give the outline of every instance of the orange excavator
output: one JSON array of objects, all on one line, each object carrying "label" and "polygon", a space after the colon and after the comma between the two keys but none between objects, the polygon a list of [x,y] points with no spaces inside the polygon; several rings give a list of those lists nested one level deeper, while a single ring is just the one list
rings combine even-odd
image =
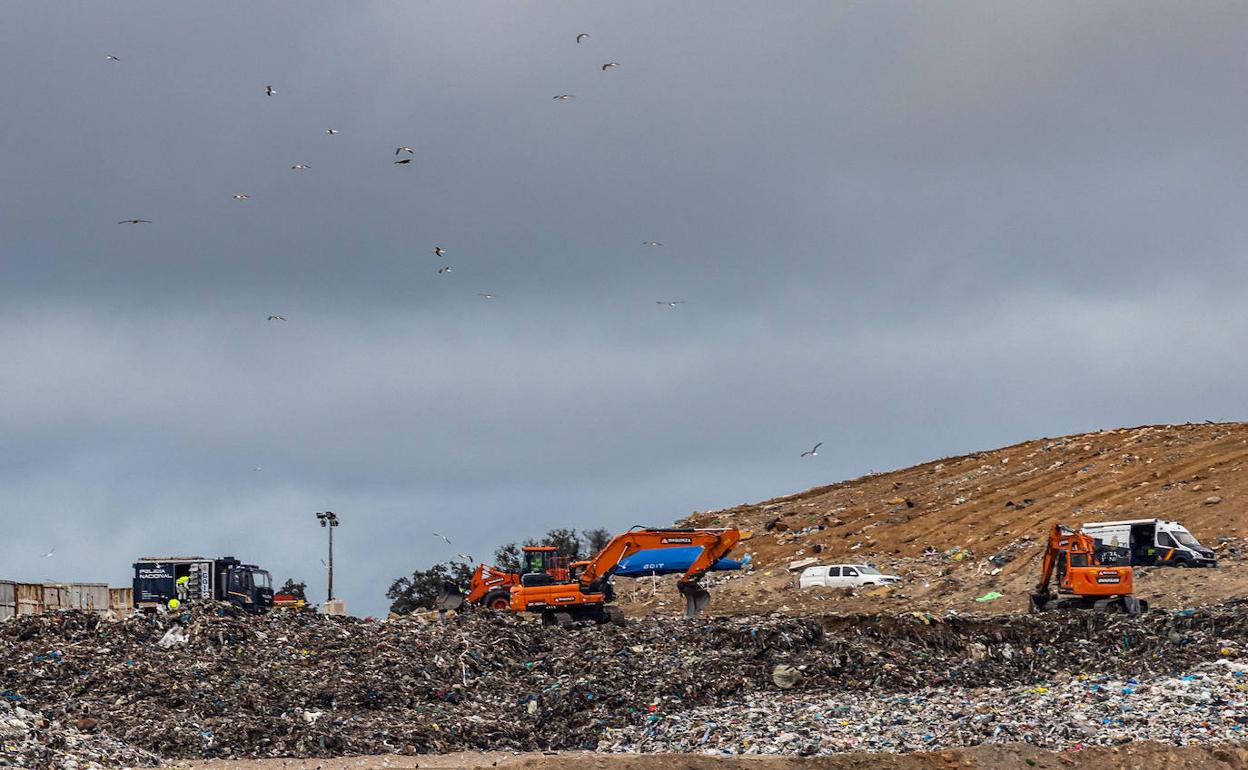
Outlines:
[{"label": "orange excavator", "polygon": [[521,573],[547,574],[558,582],[568,582],[571,578],[570,567],[566,558],[557,555],[557,548],[550,546],[524,546],[522,550],[521,572],[509,572],[498,567],[479,564],[473,574],[467,591],[463,596],[463,602],[496,610],[508,610],[511,605],[511,587],[521,585]]},{"label": "orange excavator", "polygon": [[526,573],[521,576],[520,585],[511,589],[511,608],[518,612],[540,613],[544,625],[566,626],[581,620],[623,623],[623,613],[620,608],[607,605],[615,596],[609,579],[623,558],[642,550],[697,546],[702,549],[678,581],[678,589],[686,598],[686,617],[693,617],[709,604],[710,594],[700,583],[701,578],[720,559],[729,554],[741,538],[738,529],[656,529],[636,527],[613,538],[593,559],[573,565],[568,580],[559,580],[547,573]]},{"label": "orange excavator", "polygon": [[[1133,573],[1131,567],[1103,564],[1093,537],[1057,523],[1051,532],[1043,560],[1041,578],[1030,598],[1030,611],[1034,613],[1056,609],[1077,608],[1137,615],[1148,610],[1148,602],[1133,596]],[[1056,577],[1056,593],[1050,589],[1050,584]]]}]

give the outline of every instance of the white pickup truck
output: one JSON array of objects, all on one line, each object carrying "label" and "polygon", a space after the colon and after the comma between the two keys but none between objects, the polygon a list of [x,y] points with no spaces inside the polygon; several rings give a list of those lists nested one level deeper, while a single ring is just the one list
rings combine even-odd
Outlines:
[{"label": "white pickup truck", "polygon": [[872,566],[863,564],[813,565],[805,569],[799,579],[799,588],[806,588],[818,586],[829,587],[852,587],[896,584],[901,582],[901,577],[884,574]]}]

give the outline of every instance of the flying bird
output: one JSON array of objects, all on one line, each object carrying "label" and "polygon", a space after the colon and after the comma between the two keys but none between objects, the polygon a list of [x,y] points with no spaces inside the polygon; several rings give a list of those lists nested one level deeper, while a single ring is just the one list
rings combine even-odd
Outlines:
[{"label": "flying bird", "polygon": [[109,61],[120,61],[120,58],[113,54],[108,54],[105,58]]},{"label": "flying bird", "polygon": [[332,128],[329,128],[324,131],[328,135],[335,135],[339,133],[340,132],[336,129]]},{"label": "flying bird", "polygon": [[649,247],[659,247],[663,245],[662,243],[655,241],[647,241],[642,244]]},{"label": "flying bird", "polygon": [[52,557],[55,551],[56,547],[52,546],[49,551],[41,555],[40,558],[48,558]]},{"label": "flying bird", "polygon": [[609,69],[614,68],[619,66],[619,63],[615,62],[608,62],[601,66],[602,71],[606,71]]},{"label": "flying bird", "polygon": [[687,302],[684,300],[674,300],[666,301],[660,300],[655,303],[661,306],[666,306],[674,308],[680,304],[684,304]]},{"label": "flying bird", "polygon": [[568,100],[576,97],[575,95],[569,94],[560,94],[562,95],[557,95],[552,98],[555,100]]},{"label": "flying bird", "polygon": [[394,164],[410,164],[412,161],[411,157],[406,159],[402,159],[394,161]]},{"label": "flying bird", "polygon": [[128,219],[119,221],[118,224],[129,224],[152,223],[150,220],[140,219]]},{"label": "flying bird", "polygon": [[576,36],[576,43],[580,44],[583,40],[590,37],[590,33],[581,33]]},{"label": "flying bird", "polygon": [[252,468],[253,472],[259,472],[263,470],[262,467],[257,465]]},{"label": "flying bird", "polygon": [[445,266],[437,270],[438,274],[444,274],[452,272],[452,268],[449,266]]},{"label": "flying bird", "polygon": [[434,246],[433,253],[437,256],[441,257],[447,252],[439,246]]},{"label": "flying bird", "polygon": [[395,156],[403,152],[407,152],[409,154],[414,154],[414,149],[408,146],[399,146],[395,152]]},{"label": "flying bird", "polygon": [[799,457],[817,456],[818,450],[822,445],[823,442],[818,442],[813,448],[809,450],[802,453]]},{"label": "flying bird", "polygon": [[451,544],[453,542],[447,537],[439,533],[433,532],[432,534],[436,537],[443,539],[447,544]]},{"label": "flying bird", "polygon": [[247,194],[235,194],[231,197],[235,200],[242,201],[248,200],[250,196]]},{"label": "flying bird", "polygon": [[491,300],[491,299],[495,298],[495,295],[488,293],[478,293],[477,296],[481,297],[487,300]]},{"label": "flying bird", "polygon": [[265,92],[266,96],[273,96],[277,91],[270,85],[265,86]]},{"label": "flying bird", "polygon": [[471,555],[460,553],[458,553],[457,556],[464,561],[468,563],[472,563],[473,559],[472,559]]},{"label": "flying bird", "polygon": [[311,167],[301,163],[292,166],[291,169],[293,170],[300,171],[309,170]]},{"label": "flying bird", "polygon": [[285,321],[287,320],[284,316],[278,315],[269,315],[267,318],[268,321]]}]

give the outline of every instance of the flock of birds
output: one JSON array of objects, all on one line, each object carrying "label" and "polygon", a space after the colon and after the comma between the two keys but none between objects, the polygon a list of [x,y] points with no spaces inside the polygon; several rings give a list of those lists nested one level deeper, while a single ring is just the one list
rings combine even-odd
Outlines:
[{"label": "flock of birds", "polygon": [[[413,163],[416,149],[407,145],[401,145],[395,148],[393,164],[407,166]],[[674,309],[688,302],[683,299],[656,300],[656,305],[665,308]],[[119,225],[134,225],[153,224],[152,220],[141,218],[130,218],[117,221]],[[822,441],[810,449],[801,453],[800,458],[816,457]],[[297,163],[289,167],[293,171],[299,173],[313,170],[309,164]],[[439,259],[446,257],[448,249],[436,244],[431,251]],[[607,72],[621,66],[619,62],[609,61],[601,65],[600,72]],[[273,312],[266,317],[268,322],[286,322],[287,317]],[[450,264],[442,264],[436,271],[438,275],[449,275],[454,270]],[[267,97],[275,97],[279,91],[272,85],[265,85],[262,92]],[[553,96],[554,101],[568,101],[576,98],[576,94],[564,93]],[[574,41],[578,46],[591,38],[589,33],[578,33]],[[233,193],[233,200],[243,202],[250,200],[251,195],[244,193]],[[660,248],[664,244],[655,240],[645,240],[642,245],[648,248]],[[478,292],[477,296],[485,300],[494,300],[496,295],[490,292]],[[330,127],[323,130],[326,135],[332,137],[341,133],[338,129]],[[122,58],[110,52],[104,59],[111,62],[121,62]],[[436,532],[432,535],[451,545],[451,539]],[[41,558],[51,558],[56,550],[54,545]],[[471,564],[471,557],[466,554],[456,554]],[[253,471],[261,471],[261,466],[254,466]]]},{"label": "flock of birds", "polygon": [[[392,161],[396,165],[409,165],[414,161],[415,150],[412,146],[402,145],[395,149],[394,156],[405,154],[409,156]],[[673,309],[687,302],[682,299],[673,300],[656,300],[656,305]],[[137,218],[120,220],[118,224],[138,225],[143,224],[153,224],[152,220]],[[311,166],[304,163],[296,163],[289,168],[293,171],[302,172],[312,170]],[[445,264],[436,269],[438,275],[444,276],[453,272],[452,265]],[[606,72],[620,66],[620,62],[610,61],[601,65],[601,71]],[[263,92],[266,97],[274,97],[279,91],[272,85],[266,85]],[[576,45],[582,44],[592,36],[588,33],[578,33],[575,38]],[[575,98],[575,94],[557,94],[553,98],[559,101],[567,101]],[[235,201],[246,201],[250,199],[250,195],[243,193],[236,193],[232,196]],[[485,300],[492,300],[497,296],[489,292],[478,292],[477,296]],[[434,246],[433,253],[440,258],[446,255],[446,250],[440,246]],[[269,314],[267,321],[287,321],[284,316],[277,314]],[[104,59],[113,62],[120,62],[122,58],[110,52]],[[652,240],[642,242],[645,247],[661,247],[662,243]],[[335,136],[341,132],[333,127],[325,129],[324,133],[329,136]]]}]

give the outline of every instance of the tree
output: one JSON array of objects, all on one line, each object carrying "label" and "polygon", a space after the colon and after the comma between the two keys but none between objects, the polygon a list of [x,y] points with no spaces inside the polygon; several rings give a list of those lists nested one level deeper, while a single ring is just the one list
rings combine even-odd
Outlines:
[{"label": "tree", "polygon": [[472,570],[468,565],[458,562],[434,564],[429,570],[415,570],[410,577],[402,577],[395,580],[385,594],[392,601],[390,611],[399,614],[406,614],[418,609],[432,609],[444,583],[451,583],[462,588],[467,586],[471,580]]},{"label": "tree", "polygon": [[574,529],[556,528],[548,531],[542,542],[543,545],[555,547],[558,554],[574,560],[580,559],[582,555],[583,545],[581,538]]},{"label": "tree", "polygon": [[293,595],[296,599],[300,600],[307,601],[306,592],[307,583],[303,581],[296,582],[293,578],[288,578],[276,593],[287,594]]},{"label": "tree", "polygon": [[495,550],[494,555],[494,564],[506,571],[511,572],[519,572],[521,565],[521,554],[520,547],[514,542],[502,546]]},{"label": "tree", "polygon": [[[542,539],[527,539],[522,542],[523,547],[543,546],[554,547],[559,555],[574,560],[592,558],[608,544],[613,536],[609,531],[603,528],[582,531],[578,534],[576,530],[567,528],[555,528],[548,531]],[[499,547],[494,554],[494,564],[507,571],[516,572],[522,570],[522,559],[521,546],[513,542]]]},{"label": "tree", "polygon": [[583,530],[581,534],[584,538],[586,546],[585,559],[591,559],[604,548],[614,536],[609,531],[603,528],[597,528],[590,530]]}]

